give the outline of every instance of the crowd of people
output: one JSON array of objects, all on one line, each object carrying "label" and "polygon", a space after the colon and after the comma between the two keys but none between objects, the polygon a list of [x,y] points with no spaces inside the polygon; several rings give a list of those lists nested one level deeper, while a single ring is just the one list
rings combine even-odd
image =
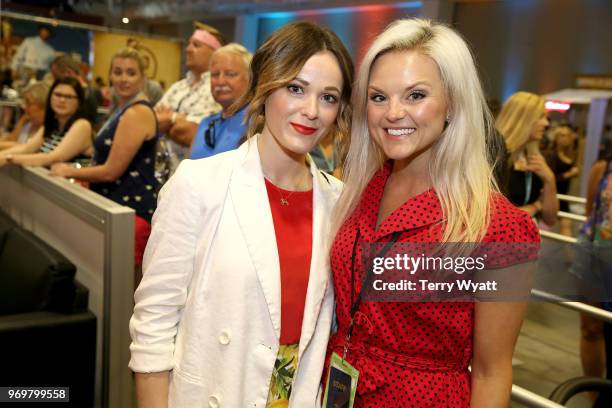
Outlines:
[{"label": "crowd of people", "polygon": [[[323,400],[343,402],[342,387],[331,390],[344,374],[355,381],[354,406],[441,406],[464,407],[505,406],[512,383],[512,354],[525,311],[525,302],[468,302],[412,303],[362,301],[365,244],[389,243],[539,243],[537,221],[554,226],[560,208],[557,193],[568,193],[571,180],[579,175],[576,130],[563,123],[551,128],[542,96],[519,91],[507,100],[495,119],[489,111],[470,49],[457,31],[423,19],[396,20],[373,41],[355,74],[350,54],[333,31],[307,22],[291,23],[274,32],[253,54],[240,44],[226,42],[217,29],[198,23],[185,48],[187,75],[173,85],[156,102],[149,91],[144,60],[135,48],[117,49],[108,68],[114,103],[109,115],[99,122],[97,110],[104,99],[98,87],[89,85],[71,56],[48,57],[44,28],[20,52],[13,71],[49,69],[50,79],[31,83],[22,90],[23,113],[12,129],[0,138],[0,166],[46,166],[52,175],[77,180],[101,195],[135,210],[135,309],[130,325],[132,338],[130,367],[135,373],[139,406],[315,406]],[[597,164],[590,179],[598,181],[610,172],[608,164]],[[510,267],[533,261],[526,253],[502,265]],[[33,49],[49,61],[26,64]],[[553,142],[541,153],[542,139],[547,131]],[[571,225],[561,220],[561,232],[571,236]],[[494,156],[490,152],[496,137],[502,146]],[[589,206],[598,193],[593,186]]]}]

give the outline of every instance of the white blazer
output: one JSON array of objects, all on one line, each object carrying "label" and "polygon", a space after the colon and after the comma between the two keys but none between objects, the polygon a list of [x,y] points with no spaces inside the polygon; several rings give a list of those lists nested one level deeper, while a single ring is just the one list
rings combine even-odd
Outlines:
[{"label": "white blazer", "polygon": [[[143,279],[135,294],[135,310],[130,322],[132,342],[130,368],[136,372],[155,372],[171,370],[169,406],[191,408],[204,407],[265,408],[271,376],[279,346],[281,315],[280,269],[274,227],[255,137],[238,149],[201,160],[185,160],[162,190],[145,254]],[[341,190],[341,181],[320,172],[312,163],[310,170],[313,177],[313,242],[311,266],[298,354],[298,362],[289,406],[299,408],[320,406],[319,388],[332,318],[334,303],[328,253],[330,214]]]}]

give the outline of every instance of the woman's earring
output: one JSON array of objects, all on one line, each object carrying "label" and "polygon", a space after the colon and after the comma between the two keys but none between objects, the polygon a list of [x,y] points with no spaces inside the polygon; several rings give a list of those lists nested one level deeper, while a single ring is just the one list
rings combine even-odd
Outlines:
[{"label": "woman's earring", "polygon": [[444,128],[445,130],[448,126],[450,122],[451,116],[450,118],[450,114],[447,114],[445,118],[444,124]]}]

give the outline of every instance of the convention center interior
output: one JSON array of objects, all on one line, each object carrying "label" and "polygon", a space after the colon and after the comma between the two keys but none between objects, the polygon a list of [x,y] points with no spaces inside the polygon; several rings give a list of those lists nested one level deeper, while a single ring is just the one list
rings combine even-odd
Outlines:
[{"label": "convention center interior", "polygon": [[0,407],[254,407],[559,408],[612,408],[612,0],[0,0]]}]

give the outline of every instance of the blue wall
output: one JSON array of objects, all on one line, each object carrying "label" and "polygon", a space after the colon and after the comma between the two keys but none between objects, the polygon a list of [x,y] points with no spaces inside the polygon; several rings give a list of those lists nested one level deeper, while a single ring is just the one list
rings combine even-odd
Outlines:
[{"label": "blue wall", "polygon": [[454,23],[471,44],[475,53],[488,96],[503,102],[514,92],[521,90],[544,94],[560,89],[574,87],[576,74],[612,75],[612,25],[609,20],[612,15],[612,1],[606,0],[508,0],[499,2],[473,3],[457,3],[455,7]]}]

